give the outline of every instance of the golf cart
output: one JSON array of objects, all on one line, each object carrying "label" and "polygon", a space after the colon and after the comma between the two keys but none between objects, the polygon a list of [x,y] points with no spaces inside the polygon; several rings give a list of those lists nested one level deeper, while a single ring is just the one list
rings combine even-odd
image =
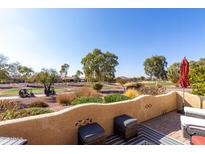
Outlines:
[{"label": "golf cart", "polygon": [[45,88],[44,93],[46,96],[55,95],[56,93],[54,89],[54,87],[49,87],[51,88]]},{"label": "golf cart", "polygon": [[19,96],[22,98],[31,97],[35,97],[34,93],[33,93],[31,88],[23,88],[19,90]]}]

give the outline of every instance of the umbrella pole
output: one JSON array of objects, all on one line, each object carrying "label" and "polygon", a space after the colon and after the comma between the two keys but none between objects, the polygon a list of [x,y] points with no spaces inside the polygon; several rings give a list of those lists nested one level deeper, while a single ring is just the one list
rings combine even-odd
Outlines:
[{"label": "umbrella pole", "polygon": [[182,113],[184,113],[184,103],[185,99],[184,98],[185,88],[183,86],[183,98],[182,109]]}]

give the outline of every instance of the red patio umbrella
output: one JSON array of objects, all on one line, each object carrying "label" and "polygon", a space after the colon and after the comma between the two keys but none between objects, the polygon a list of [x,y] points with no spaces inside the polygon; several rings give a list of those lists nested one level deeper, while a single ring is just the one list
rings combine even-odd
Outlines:
[{"label": "red patio umbrella", "polygon": [[189,70],[189,63],[186,58],[187,57],[184,57],[180,66],[180,78],[178,82],[179,86],[183,88],[183,102],[182,106],[183,104],[182,109],[184,106],[184,94],[185,88],[186,88],[190,85],[188,76]]}]

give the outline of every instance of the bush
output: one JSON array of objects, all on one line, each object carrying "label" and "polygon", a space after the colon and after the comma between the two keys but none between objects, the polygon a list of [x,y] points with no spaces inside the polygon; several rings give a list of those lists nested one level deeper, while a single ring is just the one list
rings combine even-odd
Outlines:
[{"label": "bush", "polygon": [[69,93],[65,94],[59,94],[57,97],[57,102],[63,105],[70,105],[73,100],[77,98],[76,94],[74,93]]},{"label": "bush", "polygon": [[95,96],[93,97],[101,96],[97,91],[91,88],[85,87],[83,87],[78,90],[76,92],[77,97],[88,97]]},{"label": "bush", "polygon": [[137,90],[133,89],[130,89],[126,90],[127,91],[123,94],[126,96],[130,98],[134,98],[138,96],[139,96],[139,92]]},{"label": "bush", "polygon": [[111,94],[113,95],[108,95],[104,97],[104,102],[107,103],[115,102],[127,100],[130,98],[124,95],[118,94]]},{"label": "bush", "polygon": [[23,109],[18,111],[12,110],[8,110],[1,114],[0,116],[0,120],[6,120],[20,118],[30,116],[38,115],[42,114],[49,113],[53,112],[53,110],[41,108],[26,108],[28,109]]},{"label": "bush", "polygon": [[103,88],[103,85],[99,83],[97,83],[93,85],[93,89],[99,91]]},{"label": "bush", "polygon": [[11,110],[15,108],[17,108],[17,104],[15,103],[11,100],[0,100],[0,112],[3,112],[7,110]]},{"label": "bush", "polygon": [[30,104],[27,106],[31,108],[34,107],[48,107],[48,104],[41,100],[37,100],[35,101],[34,101]]},{"label": "bush", "polygon": [[158,83],[157,88],[163,88],[163,85],[159,84]]},{"label": "bush", "polygon": [[[37,115],[49,113],[53,112],[54,111],[50,109],[38,108],[31,108],[27,109],[23,109],[26,110],[29,112],[30,112],[31,115]],[[23,111],[22,109],[21,111]]]},{"label": "bush", "polygon": [[205,96],[205,66],[196,66],[195,68],[191,69],[190,74],[189,72],[189,77],[192,90],[192,93],[195,94],[203,96]]},{"label": "bush", "polygon": [[103,101],[104,100],[100,97],[83,97],[75,99],[72,103],[72,105],[82,104],[87,103],[102,103]]},{"label": "bush", "polygon": [[150,95],[157,95],[164,94],[166,92],[166,88],[159,88],[155,86],[150,86],[148,87],[141,87],[139,90],[141,94]]},{"label": "bush", "polygon": [[130,83],[128,83],[124,86],[126,86],[126,89],[134,89],[138,90],[139,88],[143,87],[143,84],[142,83],[132,82]]}]

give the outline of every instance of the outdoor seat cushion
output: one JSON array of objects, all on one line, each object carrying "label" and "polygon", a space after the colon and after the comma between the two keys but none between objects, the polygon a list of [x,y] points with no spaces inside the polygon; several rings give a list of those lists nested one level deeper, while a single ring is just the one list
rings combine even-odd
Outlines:
[{"label": "outdoor seat cushion", "polygon": [[87,143],[91,143],[92,141],[92,143],[98,140],[98,139],[105,138],[105,130],[97,123],[91,123],[93,124],[89,124],[84,126],[79,127],[78,132],[78,134],[79,140],[85,144]]},{"label": "outdoor seat cushion", "polygon": [[205,109],[202,109],[190,107],[184,107],[185,115],[186,116],[198,118],[205,119]]},{"label": "outdoor seat cushion", "polygon": [[195,145],[205,145],[205,136],[194,136],[196,135],[192,136],[191,141],[192,144]]},{"label": "outdoor seat cushion", "polygon": [[181,124],[182,125],[184,126],[189,125],[204,126],[205,128],[205,119],[195,118],[194,117],[180,116]]},{"label": "outdoor seat cushion", "polygon": [[114,125],[121,128],[122,129],[124,129],[130,127],[130,128],[134,126],[136,126],[137,120],[138,119],[136,119],[124,114],[124,115],[119,116],[114,118]]}]

